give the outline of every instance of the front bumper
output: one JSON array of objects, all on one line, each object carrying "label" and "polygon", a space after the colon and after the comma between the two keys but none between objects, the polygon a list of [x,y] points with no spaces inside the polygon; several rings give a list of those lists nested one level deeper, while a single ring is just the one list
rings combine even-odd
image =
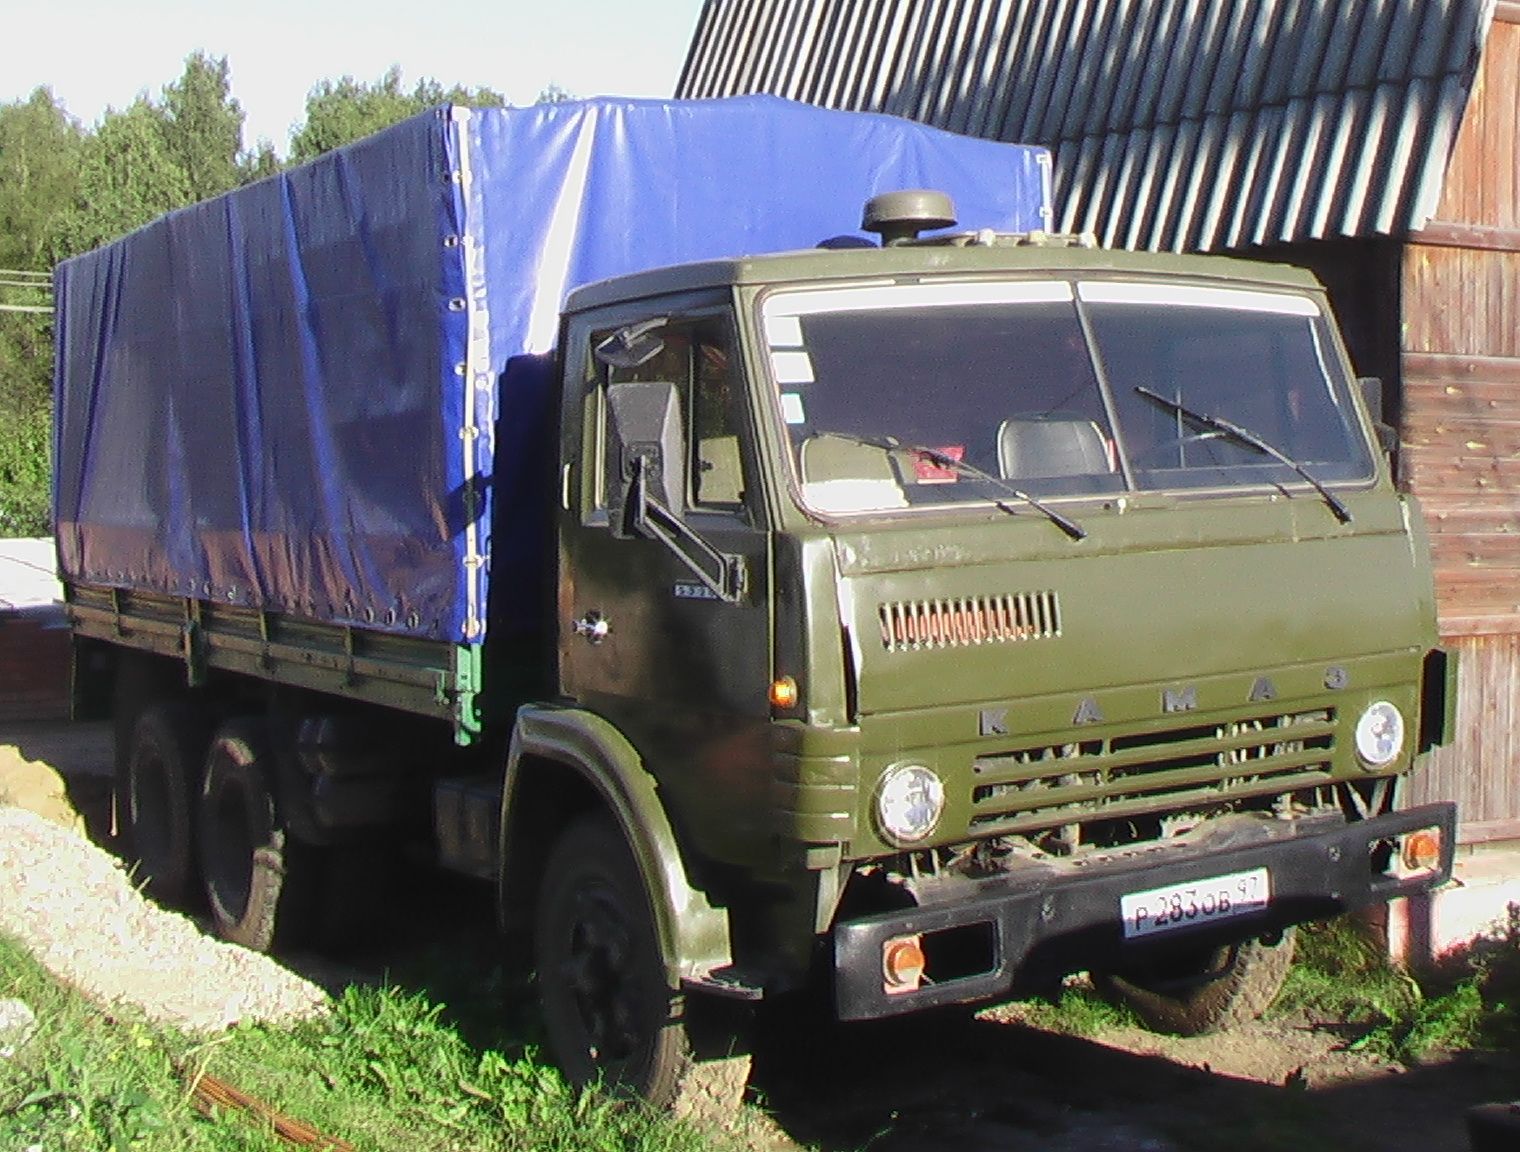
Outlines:
[{"label": "front bumper", "polygon": [[[1007,998],[1020,978],[1118,966],[1120,959],[1169,948],[1236,941],[1387,900],[1430,890],[1450,878],[1456,821],[1455,805],[1443,802],[1350,823],[1317,824],[1302,830],[1282,821],[1234,823],[1204,832],[1197,841],[1144,849],[1091,864],[1022,870],[950,885],[918,907],[836,924],[833,931],[836,1010],[841,1020],[876,1018],[948,1004]],[[1262,911],[1131,940],[1125,939],[1119,903],[1125,894],[1258,869],[1268,869],[1271,899]],[[886,992],[882,971],[883,946],[894,938],[914,935],[956,942],[962,953],[985,941],[986,963],[956,966],[953,978],[936,980],[932,961],[928,981],[915,990]],[[1410,877],[1376,869],[1386,847],[1398,836],[1425,828],[1439,828],[1442,848],[1439,867]]]}]

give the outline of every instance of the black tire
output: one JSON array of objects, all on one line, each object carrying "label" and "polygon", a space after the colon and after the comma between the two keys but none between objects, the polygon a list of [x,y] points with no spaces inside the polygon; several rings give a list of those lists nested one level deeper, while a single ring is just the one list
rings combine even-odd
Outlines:
[{"label": "black tire", "polygon": [[558,840],[549,857],[538,906],[535,929],[535,953],[540,1000],[550,1051],[566,1078],[579,1087],[597,1084],[642,1098],[652,1107],[672,1110],[678,1115],[722,1122],[739,1107],[751,1060],[743,1044],[716,1046],[715,1058],[699,1059],[693,1044],[692,1019],[679,991],[667,982],[650,904],[635,861],[614,821],[600,813],[573,822]]},{"label": "black tire", "polygon": [[184,907],[196,890],[199,876],[194,840],[194,806],[207,739],[206,724],[186,701],[161,701],[142,709],[132,729],[123,770],[118,817],[128,859],[135,862],[135,877],[145,882],[147,893],[162,903]]},{"label": "black tire", "polygon": [[[131,849],[128,826],[130,797],[128,773],[137,722],[148,708],[161,701],[173,700],[179,692],[165,674],[162,661],[134,652],[123,652],[119,656],[112,687],[111,714],[113,734],[113,777],[111,835],[117,839],[123,855],[127,856]],[[200,767],[197,763],[193,779],[198,781]]]},{"label": "black tire", "polygon": [[1275,1000],[1291,967],[1295,946],[1295,929],[1289,928],[1272,944],[1259,939],[1212,950],[1198,958],[1147,971],[1131,970],[1120,973],[1094,974],[1094,983],[1105,995],[1129,1007],[1150,1029],[1182,1036],[1196,1036],[1229,1030],[1257,1019]]},{"label": "black tire", "polygon": [[314,863],[286,831],[277,802],[274,755],[264,723],[240,718],[224,724],[216,733],[208,749],[197,812],[197,840],[207,902],[217,933],[227,940],[259,952],[296,942],[308,934],[311,918]]}]

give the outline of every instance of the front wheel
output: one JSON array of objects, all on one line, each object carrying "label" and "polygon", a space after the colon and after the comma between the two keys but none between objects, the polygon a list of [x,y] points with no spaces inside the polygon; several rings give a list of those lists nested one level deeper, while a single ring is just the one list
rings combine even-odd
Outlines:
[{"label": "front wheel", "polygon": [[636,863],[618,827],[608,816],[598,814],[577,819],[561,836],[550,855],[540,895],[535,930],[537,980],[549,1047],[560,1069],[577,1087],[599,1083],[639,1096],[656,1108],[722,1121],[738,1107],[748,1074],[749,1056],[732,1054],[733,1045],[721,1048],[717,1059],[701,1059],[693,1044],[691,1005],[667,979],[649,900]]},{"label": "front wheel", "polygon": [[1295,929],[1289,928],[1274,942],[1255,939],[1158,965],[1093,976],[1095,983],[1104,994],[1130,1008],[1151,1029],[1183,1036],[1196,1036],[1227,1030],[1254,1021],[1268,1008],[1281,989],[1292,962],[1295,945]]}]

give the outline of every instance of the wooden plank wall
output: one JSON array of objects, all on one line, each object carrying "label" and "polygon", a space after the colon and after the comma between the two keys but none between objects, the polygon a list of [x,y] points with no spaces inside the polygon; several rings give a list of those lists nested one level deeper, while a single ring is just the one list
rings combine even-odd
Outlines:
[{"label": "wooden plank wall", "polygon": [[1410,800],[1455,799],[1460,807],[1465,841],[1520,837],[1520,587],[1520,147],[1520,5],[1500,5],[1445,178],[1440,206],[1432,223],[1405,247],[1401,283],[1402,349],[1401,482],[1420,499],[1430,526],[1443,638],[1461,659],[1456,738],[1412,784]]},{"label": "wooden plank wall", "polygon": [[1442,195],[1434,221],[1510,231],[1520,226],[1520,172],[1516,168],[1515,131],[1520,115],[1520,4],[1511,3],[1499,4],[1442,185]]},{"label": "wooden plank wall", "polygon": [[1436,800],[1456,800],[1461,821],[1460,839],[1467,843],[1520,838],[1520,752],[1515,729],[1520,720],[1520,634],[1486,634],[1445,637],[1445,644],[1461,661],[1457,707],[1458,729],[1454,742],[1434,753],[1426,767],[1411,777],[1403,802],[1411,805]]},{"label": "wooden plank wall", "polygon": [[1431,533],[1443,630],[1452,635],[1520,631],[1520,358],[1405,351],[1403,373],[1403,420],[1400,455],[1401,480],[1421,501]]}]

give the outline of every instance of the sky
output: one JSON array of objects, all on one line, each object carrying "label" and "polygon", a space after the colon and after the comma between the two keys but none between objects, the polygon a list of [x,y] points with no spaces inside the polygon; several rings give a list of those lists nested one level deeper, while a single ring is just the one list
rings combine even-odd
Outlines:
[{"label": "sky", "polygon": [[245,110],[245,147],[267,138],[283,156],[292,126],[303,118],[306,93],[319,81],[350,75],[361,81],[374,82],[393,64],[400,65],[406,89],[429,76],[447,86],[491,87],[515,104],[529,104],[551,83],[576,95],[672,96],[703,0],[494,0],[456,5],[398,0],[113,0],[0,0],[0,103],[24,98],[40,85],[50,86],[61,104],[88,126],[96,123],[107,107],[125,108],[141,93],[156,98],[165,85],[180,77],[185,57],[197,49],[229,59],[233,94]]}]

